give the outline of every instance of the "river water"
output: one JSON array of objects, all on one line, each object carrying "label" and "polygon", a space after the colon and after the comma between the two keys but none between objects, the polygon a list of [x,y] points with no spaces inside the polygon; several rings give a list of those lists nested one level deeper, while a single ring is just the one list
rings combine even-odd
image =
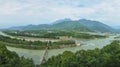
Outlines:
[{"label": "river water", "polygon": [[[76,51],[84,49],[85,50],[90,49],[101,48],[111,43],[111,41],[113,41],[115,36],[109,36],[108,38],[98,39],[73,39],[78,43],[84,43],[85,45],[73,47],[71,47],[60,49],[52,49],[48,51],[48,56],[46,57],[50,58],[51,56],[55,56],[59,54],[61,54],[65,51],[69,51],[76,52]],[[34,50],[28,49],[18,48],[7,46],[7,49],[11,51],[15,51],[20,57],[23,56],[26,58],[30,58],[31,59],[32,58],[35,64],[40,64],[44,54],[45,50]],[[5,33],[0,32],[0,34],[6,36],[10,36],[5,34],[3,34]]]},{"label": "river water", "polygon": [[[91,39],[87,40],[89,39],[84,40],[86,39],[82,40],[80,39],[76,39],[76,42],[80,42],[81,44],[81,42],[85,44],[85,45],[73,47],[71,47],[60,49],[52,49],[48,51],[48,57],[49,59],[52,55],[53,56],[63,53],[65,51],[70,51],[75,52],[82,49],[88,50],[87,49],[101,48],[106,45],[111,43],[112,40],[114,40],[114,36],[110,36],[109,38],[99,39],[89,40]],[[13,51],[14,51],[20,56],[24,56],[26,58],[32,58],[35,64],[40,64],[42,58],[45,51],[46,50],[34,50],[26,49],[11,47],[7,46],[8,50]]]}]

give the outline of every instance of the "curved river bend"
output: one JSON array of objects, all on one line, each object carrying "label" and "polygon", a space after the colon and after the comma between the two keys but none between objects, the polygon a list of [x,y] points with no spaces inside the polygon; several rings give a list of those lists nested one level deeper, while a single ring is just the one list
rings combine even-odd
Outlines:
[{"label": "curved river bend", "polygon": [[[88,40],[84,39],[86,40],[76,39],[75,40],[75,41],[80,43],[84,43],[85,45],[75,47],[71,47],[60,49],[52,49],[48,51],[48,57],[49,59],[52,55],[53,56],[63,53],[65,51],[70,51],[75,52],[82,49],[88,50],[87,49],[101,48],[106,45],[111,43],[112,39],[113,41],[115,36],[111,36],[108,38],[100,39]],[[35,64],[40,64],[42,58],[45,51],[46,50],[34,50],[26,49],[11,47],[7,46],[8,50],[13,51],[14,51],[20,56],[24,56],[26,58],[32,58]]]}]

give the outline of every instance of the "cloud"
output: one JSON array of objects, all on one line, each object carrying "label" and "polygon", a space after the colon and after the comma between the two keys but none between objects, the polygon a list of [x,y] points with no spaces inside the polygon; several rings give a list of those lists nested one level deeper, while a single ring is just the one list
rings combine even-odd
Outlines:
[{"label": "cloud", "polygon": [[120,10],[120,3],[119,5],[120,1],[120,0],[114,0],[116,1],[110,0],[106,0],[101,3],[92,7],[91,7],[94,11],[95,9],[95,15],[94,13],[91,17],[90,15],[91,19],[93,16],[93,19],[97,19],[98,20],[106,23],[107,24],[111,25],[115,25],[116,22],[116,25],[120,24],[119,21],[120,23],[119,17],[120,19],[120,14],[119,16],[120,12],[119,14]]},{"label": "cloud", "polygon": [[[84,5],[85,4],[84,6],[89,3],[90,1],[89,0],[84,0],[86,1],[81,0],[75,0],[77,1],[73,0],[43,0],[45,1],[41,0],[33,0],[35,1],[31,0],[10,0],[12,1],[6,0],[2,0],[0,1],[4,4],[0,5],[1,9],[0,8],[1,14],[13,14],[11,15],[16,14],[20,14],[25,12],[26,15],[34,15],[38,14],[37,15],[45,13],[48,11],[50,11],[50,13],[52,13],[56,12],[56,14],[60,13],[61,10],[61,13],[66,14],[71,12],[72,14],[74,10],[74,14],[76,11],[81,11],[78,13],[82,12],[83,14],[84,10],[81,10],[85,8],[76,7],[79,6],[81,4],[82,6],[84,1]],[[67,11],[68,12],[63,12],[63,11]],[[96,1],[98,0],[93,0]],[[85,9],[86,11],[86,6]],[[88,3],[87,1],[88,1],[89,1]],[[89,8],[88,9],[89,11]]]},{"label": "cloud", "polygon": [[107,24],[111,25],[117,23],[115,24],[119,24],[120,10],[120,0],[91,0],[93,1],[87,0],[0,0],[0,24],[2,24],[4,22],[9,23],[13,25],[14,24],[20,25],[27,24],[36,24],[45,23],[49,23],[58,19],[68,18],[75,19],[85,18],[89,19],[98,20],[106,23]]}]

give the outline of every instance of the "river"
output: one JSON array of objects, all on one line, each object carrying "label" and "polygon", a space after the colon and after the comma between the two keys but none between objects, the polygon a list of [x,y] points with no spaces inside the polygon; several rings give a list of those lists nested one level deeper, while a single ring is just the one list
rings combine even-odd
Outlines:
[{"label": "river", "polygon": [[[77,39],[76,40],[77,42],[81,42],[87,44],[85,45],[75,47],[71,47],[60,49],[52,49],[48,51],[48,57],[49,59],[52,55],[53,56],[63,53],[65,51],[70,51],[75,52],[82,49],[88,50],[87,49],[101,48],[106,45],[111,43],[112,40],[114,40],[114,36],[110,36],[109,38],[102,39],[88,40],[83,40],[79,39],[81,40]],[[35,64],[40,64],[42,58],[45,51],[46,50],[34,50],[26,49],[11,47],[7,46],[8,50],[13,51],[14,51],[20,56],[24,56],[26,58],[32,58]]]},{"label": "river", "polygon": [[[111,37],[100,39],[73,39],[77,42],[80,43],[84,43],[85,45],[73,47],[71,47],[60,49],[52,49],[48,51],[48,57],[49,59],[52,55],[53,56],[63,53],[65,51],[70,51],[75,52],[82,49],[87,50],[88,49],[101,48],[105,46],[106,45],[110,44],[111,42],[112,41],[113,41],[115,36],[109,36]],[[20,57],[23,56],[26,58],[32,58],[35,64],[40,64],[43,57],[43,55],[45,51],[46,50],[34,50],[28,49],[18,48],[7,46],[7,49],[11,51],[15,51]],[[4,33],[0,32],[0,34],[5,35]]]}]

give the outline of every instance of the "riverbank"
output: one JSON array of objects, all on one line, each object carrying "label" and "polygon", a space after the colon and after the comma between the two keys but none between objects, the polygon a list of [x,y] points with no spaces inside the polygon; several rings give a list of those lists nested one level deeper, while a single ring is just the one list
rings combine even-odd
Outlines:
[{"label": "riverbank", "polygon": [[120,40],[116,41],[114,41],[106,46],[105,46],[101,49],[97,48],[92,50],[80,50],[74,53],[70,51],[66,51],[61,54],[57,55],[58,56],[53,56],[50,58],[44,63],[43,63],[39,66],[37,67],[57,67],[55,66],[62,67],[60,66],[67,67],[120,67]]},{"label": "riverbank", "polygon": [[[7,47],[8,46],[19,48],[29,49],[40,50],[44,50],[48,45],[49,47],[49,49],[59,49],[71,47],[80,46],[84,44],[78,43],[77,44],[76,40],[73,40],[76,38],[71,37],[70,38],[69,40],[67,37],[67,41],[64,37],[64,40],[63,38],[61,42],[60,40],[58,41],[51,42],[53,41],[49,40],[51,41],[36,41],[26,40],[26,38],[20,39],[22,38],[17,37],[16,39],[16,37],[12,38],[8,36],[4,36],[5,33],[0,32],[3,34],[1,35],[0,36],[0,41],[5,42],[3,43],[7,43]],[[93,39],[101,39],[104,38],[102,39],[107,38],[103,36],[103,37],[97,35],[93,35],[96,37],[90,37]],[[81,37],[82,36],[89,39],[89,36],[91,36],[87,34],[85,35],[82,34],[78,35]],[[78,39],[79,38],[80,39],[79,37],[77,38],[76,39]],[[100,38],[95,38],[98,37]],[[83,39],[82,37],[81,40]],[[49,42],[49,45],[48,43]]]},{"label": "riverbank", "polygon": [[76,46],[76,44],[74,40],[61,40],[56,42],[46,41],[45,42],[41,41],[28,41],[24,39],[11,38],[11,37],[0,35],[0,41],[6,43],[7,43],[8,46],[16,47],[19,48],[17,47],[21,48],[32,49],[44,49],[49,46],[49,49],[59,49],[57,48],[61,49],[59,48],[71,47]]},{"label": "riverbank", "polygon": [[[6,44],[6,46],[8,46],[18,48],[28,49],[37,50],[43,50],[48,46],[34,46],[30,45],[32,46],[27,45],[17,44],[8,43],[0,41],[2,43]],[[61,49],[71,47],[75,47],[79,45],[73,44],[69,45],[65,45],[55,46],[49,46],[48,50],[49,48],[49,50],[52,49]]]},{"label": "riverbank", "polygon": [[60,40],[62,36],[63,37],[68,37],[69,39],[74,38],[87,39],[91,39],[102,38],[106,38],[107,36],[107,35],[93,34],[91,34],[86,32],[82,33],[84,32],[74,31],[44,31],[46,30],[42,31],[35,31],[37,32],[33,31],[24,31],[12,30],[14,31],[10,30],[5,30],[7,31],[2,31],[2,33],[3,33],[10,36],[19,38],[20,37],[24,37],[22,38],[27,37],[24,39],[29,38],[40,38],[53,39]]},{"label": "riverbank", "polygon": [[[100,39],[90,40],[86,39],[88,40],[77,40],[78,43],[82,43],[80,42],[87,44],[85,45],[73,47],[64,48],[60,49],[51,49],[48,51],[48,55],[47,58],[49,58],[53,56],[55,56],[61,54],[65,51],[70,51],[75,52],[81,50],[86,50],[98,48],[102,48],[102,47],[107,45],[111,43],[112,39],[113,41],[115,36],[111,36],[108,38]],[[30,49],[18,48],[7,46],[8,50],[13,51],[15,51],[20,57],[24,56],[26,58],[30,58],[31,60],[31,57],[36,65],[40,64],[41,61],[43,57],[43,55],[45,51],[46,50],[34,50]],[[92,45],[93,44],[95,45]]]},{"label": "riverbank", "polygon": [[28,59],[23,57],[19,57],[17,53],[12,51],[9,51],[3,43],[0,43],[0,67],[35,67],[35,65],[32,59]]}]

